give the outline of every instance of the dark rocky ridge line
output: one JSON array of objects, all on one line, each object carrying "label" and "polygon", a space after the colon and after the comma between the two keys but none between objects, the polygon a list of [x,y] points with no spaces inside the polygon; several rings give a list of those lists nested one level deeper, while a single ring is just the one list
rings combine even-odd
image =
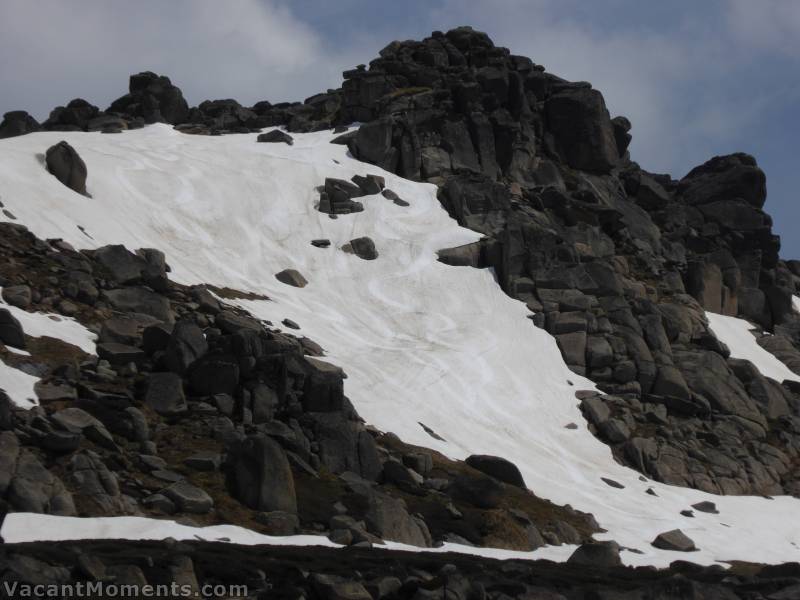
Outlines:
[{"label": "dark rocky ridge line", "polygon": [[336,600],[403,600],[408,599],[475,600],[509,600],[513,598],[535,600],[674,600],[692,598],[707,600],[762,599],[780,600],[796,598],[800,585],[800,566],[795,563],[781,566],[736,565],[729,572],[721,568],[703,568],[677,560],[669,569],[625,568],[604,560],[601,553],[594,553],[588,561],[586,553],[563,564],[546,561],[501,561],[455,554],[435,554],[352,548],[338,550],[316,547],[299,548],[237,545],[194,541],[177,542],[127,541],[83,541],[60,544],[42,543],[0,545],[0,564],[4,565],[2,581],[37,585],[55,585],[82,582],[146,585],[187,585],[191,591],[199,591],[203,585],[248,586],[248,598]]},{"label": "dark rocky ridge line", "polygon": [[[317,359],[325,351],[310,339],[289,336],[216,298],[206,286],[184,287],[169,280],[165,255],[151,248],[132,252],[120,245],[78,252],[60,240],[39,240],[22,225],[4,223],[0,225],[0,284],[5,302],[26,310],[70,315],[98,334],[96,358],[54,338],[29,338],[8,310],[0,307],[0,360],[41,379],[35,388],[41,405],[29,410],[16,409],[0,391],[0,512],[26,512],[85,517],[135,515],[175,519],[188,525],[234,524],[272,535],[317,534],[345,545],[373,545],[386,539],[425,547],[447,542],[528,550],[545,545],[587,541],[599,528],[591,516],[542,500],[526,489],[515,467],[499,457],[476,457],[467,464],[453,461],[427,449],[408,446],[395,436],[365,426],[345,395],[345,374],[340,368]],[[299,272],[275,274],[287,286],[306,281]],[[12,353],[5,345],[29,350],[31,357]],[[232,299],[244,294],[211,288]]]}]

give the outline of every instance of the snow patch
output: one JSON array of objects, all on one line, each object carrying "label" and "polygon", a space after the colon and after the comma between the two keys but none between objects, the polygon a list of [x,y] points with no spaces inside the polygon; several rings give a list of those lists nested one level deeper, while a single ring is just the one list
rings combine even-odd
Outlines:
[{"label": "snow patch", "polygon": [[[626,563],[665,566],[679,557],[704,564],[736,559],[776,563],[800,560],[800,501],[794,498],[726,497],[641,480],[638,473],[615,462],[609,448],[589,432],[573,393],[578,389],[593,389],[592,383],[568,370],[552,337],[531,324],[525,305],[504,295],[489,270],[445,266],[436,260],[436,250],[477,241],[481,235],[458,226],[438,203],[435,186],[407,181],[350,157],[343,146],[330,144],[331,132],[294,134],[295,145],[255,143],[256,135],[198,136],[183,135],[162,124],[113,136],[98,133],[42,132],[0,141],[0,178],[5,205],[40,238],[62,238],[80,249],[122,243],[130,249],[153,247],[165,251],[175,281],[186,284],[208,283],[267,295],[271,301],[239,301],[258,317],[277,323],[288,317],[325,348],[330,361],[343,367],[348,375],[345,391],[365,421],[410,443],[430,447],[458,460],[479,452],[503,456],[518,465],[529,488],[539,496],[593,514],[607,533],[596,536],[642,552],[622,554]],[[362,197],[365,211],[332,219],[314,209],[324,177],[349,178],[367,173],[379,174],[411,206],[402,208],[379,196]],[[63,138],[74,146],[87,164],[89,198],[72,192],[44,170],[35,157]],[[649,544],[659,533],[680,527],[701,549],[688,555],[655,549]],[[352,238],[371,236],[381,256],[369,262],[339,250]],[[300,290],[278,282],[273,274],[287,268],[297,268],[310,283]],[[684,517],[679,512],[704,499],[715,502],[721,514]],[[32,520],[27,539],[49,539],[53,528]],[[310,246],[313,238],[330,238],[330,249]],[[600,477],[617,480],[625,489],[610,488]],[[82,529],[72,535],[91,538],[96,532]],[[436,432],[442,439],[434,439],[419,423]],[[472,549],[507,557],[500,550]],[[565,429],[569,422],[579,423],[579,429]],[[142,534],[132,529],[124,533],[137,538]]]},{"label": "snow patch", "polygon": [[0,360],[0,387],[7,395],[12,402],[19,408],[28,409],[38,405],[38,398],[35,392],[34,386],[39,379],[20,370],[12,367]]},{"label": "snow patch", "polygon": [[8,304],[2,298],[2,288],[0,288],[0,307],[7,309],[20,323],[25,334],[32,337],[49,337],[58,339],[79,348],[88,354],[94,354],[97,336],[81,324],[72,318],[52,313],[30,312]]},{"label": "snow patch", "polygon": [[757,341],[753,331],[757,329],[754,325],[743,319],[706,312],[710,328],[715,337],[728,346],[732,358],[745,359],[753,363],[763,375],[779,382],[786,380],[800,381],[800,376],[792,371],[776,357],[760,346]]},{"label": "snow patch", "polygon": [[800,297],[796,296],[792,297],[793,302],[793,306],[796,312],[800,313]]}]

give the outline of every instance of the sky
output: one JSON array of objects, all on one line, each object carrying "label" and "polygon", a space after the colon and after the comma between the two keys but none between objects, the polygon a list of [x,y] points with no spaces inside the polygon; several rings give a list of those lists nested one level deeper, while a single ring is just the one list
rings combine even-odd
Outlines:
[{"label": "sky", "polygon": [[206,99],[235,98],[246,106],[260,100],[281,101],[298,100],[341,84],[341,71],[372,60],[380,49],[394,39],[420,39],[434,31],[466,24],[487,32],[495,43],[530,58],[566,79],[589,81],[603,93],[612,116],[625,115],[633,122],[631,156],[646,169],[679,177],[714,155],[743,151],[753,154],[768,176],[767,208],[783,241],[782,257],[800,259],[800,202],[793,180],[800,167],[800,0],[404,0],[136,0],[0,0],[0,113],[23,108],[43,120],[52,108],[79,96],[103,108],[127,91],[127,75],[147,69],[170,76],[193,106]]}]

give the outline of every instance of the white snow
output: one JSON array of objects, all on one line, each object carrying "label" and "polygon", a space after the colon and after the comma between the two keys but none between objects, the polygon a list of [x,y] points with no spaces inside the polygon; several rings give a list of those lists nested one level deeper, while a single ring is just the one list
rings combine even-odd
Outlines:
[{"label": "white snow", "polygon": [[[8,304],[2,298],[2,288],[0,288],[0,307],[7,309],[20,323],[26,335],[37,338],[45,336],[58,339],[75,346],[90,354],[95,353],[95,343],[96,335],[72,318],[54,314],[30,312]],[[26,409],[38,405],[38,400],[34,390],[34,384],[38,381],[37,377],[32,376],[6,364],[0,359],[0,386],[17,406]],[[30,356],[29,352],[7,346],[7,350],[13,353],[25,356]]]},{"label": "white snow", "polygon": [[769,377],[779,382],[786,380],[800,381],[800,376],[792,371],[776,357],[760,346],[757,342],[753,332],[757,328],[746,320],[714,313],[706,312],[706,316],[709,322],[709,327],[717,338],[728,346],[732,358],[749,360],[758,368],[762,375]]},{"label": "white snow", "polygon": [[[234,525],[219,525],[203,527],[195,527],[178,524],[174,521],[140,517],[107,517],[89,518],[67,517],[29,513],[10,513],[0,529],[0,534],[6,543],[22,543],[36,541],[66,541],[80,539],[116,539],[161,540],[169,537],[178,540],[193,540],[226,542],[243,545],[305,546],[344,547],[324,537],[312,535],[270,536]],[[476,548],[458,544],[446,543],[438,548],[424,548],[388,541],[383,547],[387,549],[418,552],[456,552],[500,559],[537,559],[566,560],[577,546],[570,545],[544,547],[533,552],[525,552],[488,548]]]},{"label": "white snow", "polygon": [[97,336],[73,318],[51,313],[30,312],[8,304],[2,298],[2,288],[0,288],[0,307],[7,309],[20,323],[25,334],[32,337],[47,337],[56,338],[79,348],[89,354],[95,354],[95,343]]},{"label": "white snow", "polygon": [[[434,186],[410,182],[350,158],[343,146],[329,144],[331,132],[295,135],[295,145],[255,143],[255,135],[191,136],[157,125],[118,135],[94,133],[38,133],[0,141],[0,194],[7,208],[40,237],[60,237],[80,248],[121,242],[130,248],[155,247],[165,251],[175,280],[188,284],[204,282],[265,294],[271,301],[241,301],[242,305],[276,324],[288,317],[302,326],[300,332],[323,345],[330,359],[347,371],[346,392],[361,415],[378,428],[396,433],[407,442],[431,447],[459,460],[474,452],[500,455],[518,464],[530,489],[542,497],[592,513],[608,532],[597,536],[643,552],[623,554],[626,563],[664,565],[680,557],[701,563],[738,559],[773,563],[800,560],[800,501],[793,498],[725,497],[639,480],[639,474],[616,463],[608,447],[591,435],[579,410],[574,390],[592,388],[592,383],[568,371],[551,336],[529,323],[526,306],[503,295],[489,270],[449,267],[437,262],[435,250],[476,241],[480,235],[457,226],[440,206]],[[330,219],[313,208],[319,194],[314,190],[327,176],[344,178],[367,173],[384,174],[388,186],[412,205],[402,209],[380,196],[364,198],[365,212]],[[90,199],[74,193],[49,176],[35,156],[63,138],[75,147],[88,166]],[[702,550],[688,555],[655,549],[649,544],[658,533],[680,527]],[[381,256],[367,262],[339,250],[350,238],[372,236]],[[311,283],[301,290],[278,283],[273,274],[285,268],[297,268]],[[684,517],[679,512],[704,499],[716,502],[721,514]],[[322,249],[309,245],[312,238],[331,238],[332,248]],[[610,477],[626,486],[621,490],[609,487],[599,477]],[[423,431],[420,421],[447,441],[438,441]],[[37,525],[29,535],[54,535]],[[570,421],[580,425],[576,430],[564,429]],[[645,494],[651,486],[658,496]]]},{"label": "white snow", "polygon": [[28,409],[38,405],[38,399],[34,389],[35,384],[39,379],[20,370],[10,366],[0,359],[0,387],[7,395],[10,400],[17,406],[21,408]]},{"label": "white snow", "polygon": [[796,296],[793,296],[792,301],[793,299],[793,305],[796,312],[800,313],[800,297]]}]

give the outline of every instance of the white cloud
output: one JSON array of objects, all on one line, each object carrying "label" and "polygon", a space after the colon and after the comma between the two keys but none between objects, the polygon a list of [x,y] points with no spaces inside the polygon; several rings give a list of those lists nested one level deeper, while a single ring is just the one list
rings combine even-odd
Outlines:
[{"label": "white cloud", "polygon": [[242,102],[296,100],[341,83],[341,71],[362,60],[358,47],[329,48],[322,37],[285,7],[272,0],[239,0],[224,3],[213,0],[140,0],[132,4],[115,0],[84,0],[75,3],[58,0],[3,0],[0,6],[0,110],[28,109],[42,119],[52,107],[80,96],[104,108],[109,102],[127,91],[127,75],[147,69],[171,76],[192,104],[208,98],[233,97]]},{"label": "white cloud", "polygon": [[800,3],[796,0],[727,0],[728,8],[726,19],[731,31],[739,41],[749,46],[787,55],[796,58],[800,58]]}]

